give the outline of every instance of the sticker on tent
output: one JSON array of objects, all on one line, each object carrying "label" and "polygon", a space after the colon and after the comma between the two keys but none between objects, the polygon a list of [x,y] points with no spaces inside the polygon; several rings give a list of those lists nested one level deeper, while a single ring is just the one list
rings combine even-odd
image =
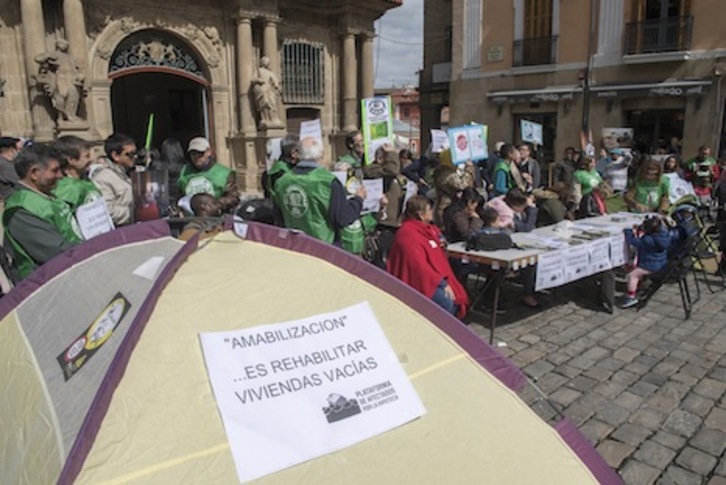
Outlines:
[{"label": "sticker on tent", "polygon": [[63,371],[66,382],[80,370],[83,365],[107,342],[128,311],[131,305],[121,292],[118,292],[86,331],[75,340],[58,356],[57,360]]},{"label": "sticker on tent", "polygon": [[384,433],[422,416],[426,411],[367,302],[337,311],[285,323],[266,325],[237,331],[199,334],[211,384],[225,428],[239,478],[244,482],[284,469]]}]

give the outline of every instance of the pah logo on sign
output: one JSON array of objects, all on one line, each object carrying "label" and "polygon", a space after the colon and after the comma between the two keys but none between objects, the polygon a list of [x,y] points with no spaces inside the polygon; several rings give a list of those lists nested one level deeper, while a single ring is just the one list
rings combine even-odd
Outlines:
[{"label": "pah logo on sign", "polygon": [[375,99],[370,101],[368,108],[369,114],[375,117],[383,116],[386,112],[387,108],[385,101],[381,100]]},{"label": "pah logo on sign", "polygon": [[358,402],[355,398],[348,399],[343,396],[333,393],[328,396],[328,406],[323,408],[323,412],[325,415],[328,422],[333,423],[353,416],[362,413]]}]

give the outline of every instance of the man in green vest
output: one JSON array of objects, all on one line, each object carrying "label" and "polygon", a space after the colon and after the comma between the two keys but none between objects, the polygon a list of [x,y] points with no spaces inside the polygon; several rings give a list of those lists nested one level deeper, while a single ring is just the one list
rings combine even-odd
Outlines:
[{"label": "man in green vest", "polygon": [[38,144],[23,149],[14,161],[15,167],[20,179],[16,190],[6,201],[3,216],[6,249],[13,259],[13,266],[17,273],[18,278],[25,278],[36,268],[81,241],[80,232],[68,205],[53,196],[52,192],[62,175],[59,160],[60,156],[56,150],[46,145]]},{"label": "man in green vest", "polygon": [[54,144],[54,148],[59,152],[61,169],[64,175],[58,182],[53,192],[56,197],[68,204],[73,212],[81,205],[92,202],[103,196],[93,183],[87,180],[88,171],[92,161],[90,144],[77,136],[67,135],[59,138]]},{"label": "man in green vest", "polygon": [[231,212],[239,202],[240,193],[236,183],[236,176],[234,171],[217,163],[213,156],[209,141],[203,137],[196,137],[191,140],[188,146],[189,162],[182,169],[178,180],[179,188],[185,196],[190,197],[198,193],[208,193],[219,199],[224,212]]},{"label": "man in green vest", "polygon": [[294,135],[288,135],[280,140],[280,158],[273,163],[263,176],[263,188],[266,198],[274,198],[274,190],[275,184],[280,177],[291,170],[295,166],[299,159],[300,151],[300,141],[298,136]]},{"label": "man in green vest", "polygon": [[348,153],[339,158],[335,167],[336,170],[346,171],[350,170],[354,171],[362,168],[365,149],[363,136],[360,131],[352,131],[347,134],[345,138],[345,143],[348,150]]},{"label": "man in green vest", "polygon": [[[360,227],[359,219],[366,193],[365,188],[361,185],[354,196],[348,198],[346,189],[332,173],[320,165],[323,155],[323,142],[315,138],[304,138],[300,143],[300,160],[291,171],[279,178],[275,185],[275,198],[276,210],[280,211],[286,227],[299,230],[313,237],[332,244],[343,246],[344,230],[357,223]],[[362,238],[362,227],[358,228]]]}]

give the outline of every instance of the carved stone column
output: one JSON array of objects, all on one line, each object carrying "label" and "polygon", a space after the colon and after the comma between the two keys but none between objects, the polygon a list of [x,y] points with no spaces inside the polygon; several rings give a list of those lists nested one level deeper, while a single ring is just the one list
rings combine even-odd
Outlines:
[{"label": "carved stone column", "polygon": [[49,141],[53,139],[54,130],[53,121],[48,110],[48,100],[36,85],[35,76],[38,72],[38,66],[35,62],[35,58],[46,51],[44,15],[41,0],[20,0],[24,51],[25,51],[26,74],[29,87],[29,100],[31,107],[31,114],[34,134],[34,138],[38,141]]},{"label": "carved stone column", "polygon": [[63,11],[65,31],[65,37],[69,44],[69,53],[73,58],[81,71],[85,74],[87,74],[86,68],[88,51],[86,36],[86,29],[83,5],[81,0],[63,0]]},{"label": "carved stone column", "polygon": [[280,57],[278,46],[278,40],[277,25],[280,21],[280,17],[265,17],[263,20],[263,55],[269,58],[270,62],[270,68],[279,78],[281,74]]},{"label": "carved stone column", "polygon": [[236,61],[237,75],[237,88],[240,124],[240,132],[247,134],[251,134],[255,132],[256,128],[251,108],[250,97],[250,89],[254,66],[253,44],[252,33],[251,18],[241,13],[236,16],[237,30]]},{"label": "carved stone column", "polygon": [[346,31],[343,35],[343,58],[341,64],[342,76],[343,104],[343,131],[352,131],[358,129],[357,108],[358,101],[357,90],[357,83],[358,79],[357,72],[356,37],[354,32],[350,31]]},{"label": "carved stone column", "polygon": [[361,34],[361,62],[362,98],[374,97],[374,65],[373,56],[374,32],[365,32]]}]

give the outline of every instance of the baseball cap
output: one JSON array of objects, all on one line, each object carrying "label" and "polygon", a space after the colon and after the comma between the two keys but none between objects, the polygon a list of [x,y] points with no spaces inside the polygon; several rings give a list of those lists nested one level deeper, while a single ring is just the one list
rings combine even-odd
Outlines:
[{"label": "baseball cap", "polygon": [[210,143],[206,138],[202,137],[194,137],[189,143],[187,151],[191,151],[204,152],[210,148]]}]

